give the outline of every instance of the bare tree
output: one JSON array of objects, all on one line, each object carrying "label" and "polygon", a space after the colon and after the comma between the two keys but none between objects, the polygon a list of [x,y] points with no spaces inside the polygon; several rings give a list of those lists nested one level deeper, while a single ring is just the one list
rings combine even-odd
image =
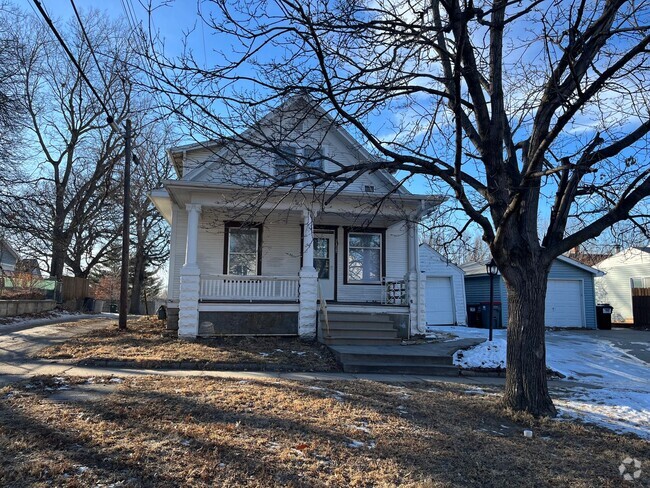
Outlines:
[{"label": "bare tree", "polygon": [[[113,132],[107,123],[105,110],[57,43],[37,18],[29,16],[25,21],[14,26],[15,32],[23,41],[23,46],[15,51],[24,93],[21,104],[28,117],[26,126],[31,144],[23,147],[23,167],[30,169],[29,176],[22,180],[13,180],[11,191],[14,198],[4,215],[7,226],[32,238],[38,245],[38,249],[48,257],[50,276],[62,277],[67,264],[76,276],[87,276],[91,268],[101,261],[119,234],[120,224],[111,208],[115,205],[120,187],[119,169],[123,143],[122,136]],[[105,104],[113,110],[115,120],[122,120],[129,111],[131,86],[128,80],[129,72],[123,60],[129,53],[128,32],[122,26],[94,11],[83,17],[85,34],[78,23],[70,23],[63,32],[83,70],[99,91]]]},{"label": "bare tree", "polygon": [[212,139],[233,138],[257,148],[260,141],[244,136],[260,112],[291,95],[306,93],[378,155],[375,163],[340,162],[341,172],[325,175],[312,172],[311,179],[349,178],[380,168],[397,171],[404,181],[419,174],[440,194],[450,190],[468,222],[479,228],[506,282],[509,304],[507,376],[504,405],[540,416],[556,413],[546,384],[544,300],[552,260],[624,219],[647,231],[648,213],[640,209],[650,193],[648,86],[650,10],[646,1],[537,0],[526,3],[504,0],[433,0],[425,2],[394,0],[332,2],[280,0],[265,2],[222,1],[202,9],[205,27],[211,29],[216,45],[225,46],[219,65],[212,68],[196,61],[190,51],[177,60],[155,55],[157,85],[174,105],[175,113],[191,125],[192,130]]},{"label": "bare tree", "polygon": [[141,313],[140,306],[141,302],[146,300],[145,288],[154,273],[166,262],[169,255],[169,226],[148,197],[151,191],[162,186],[162,182],[171,177],[172,168],[165,149],[172,145],[172,128],[158,121],[150,121],[147,125],[146,120],[142,120],[134,137],[138,140],[137,151],[140,156],[132,174],[131,210],[132,218],[131,292],[130,296],[129,313],[137,314]]}]

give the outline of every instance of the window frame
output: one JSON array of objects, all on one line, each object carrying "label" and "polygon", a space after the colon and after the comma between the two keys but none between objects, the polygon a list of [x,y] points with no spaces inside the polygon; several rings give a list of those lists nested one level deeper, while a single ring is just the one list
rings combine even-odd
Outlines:
[{"label": "window frame", "polygon": [[[297,161],[300,156],[300,150],[297,146],[288,144],[278,146],[278,150],[279,154],[275,154],[273,165],[274,175],[281,185],[293,185],[299,176]],[[278,168],[283,167],[292,170],[292,174],[283,177]],[[293,155],[288,158],[283,156],[283,154],[288,154],[290,150],[293,151]]]},{"label": "window frame", "polygon": [[232,230],[256,230],[257,234],[256,257],[256,273],[252,275],[232,275],[235,276],[260,276],[262,273],[262,255],[263,229],[263,224],[253,224],[242,222],[226,222],[224,228],[224,247],[223,270],[223,275],[230,275],[229,271],[230,257],[230,236]]},{"label": "window frame", "polygon": [[[344,227],[344,261],[345,265],[344,276],[344,284],[349,285],[382,285],[386,269],[386,228],[362,228]],[[349,249],[350,251],[349,240],[350,234],[372,234],[380,236],[380,262],[379,279],[376,281],[367,281],[351,280],[349,274],[350,274],[349,261]]]}]

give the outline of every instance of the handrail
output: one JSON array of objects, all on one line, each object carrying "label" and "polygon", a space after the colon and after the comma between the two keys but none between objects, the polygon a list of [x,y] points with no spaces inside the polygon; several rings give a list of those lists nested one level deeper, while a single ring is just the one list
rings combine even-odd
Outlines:
[{"label": "handrail", "polygon": [[324,320],[326,329],[326,335],[329,336],[330,334],[328,317],[327,304],[326,300],[323,296],[320,282],[319,280],[317,284],[318,288],[319,308]]}]

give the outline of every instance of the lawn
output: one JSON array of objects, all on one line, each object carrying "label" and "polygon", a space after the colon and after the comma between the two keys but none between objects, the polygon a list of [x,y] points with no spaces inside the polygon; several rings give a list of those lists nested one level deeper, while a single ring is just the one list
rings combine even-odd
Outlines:
[{"label": "lawn", "polygon": [[[414,386],[387,385],[368,381],[329,383],[269,380],[247,381],[206,378],[144,377],[125,379],[73,379],[41,377],[0,389],[0,486],[101,486],[105,487],[246,486],[268,487],[371,486],[574,486],[578,487],[621,486],[618,465],[628,456],[645,461],[650,458],[649,444],[632,436],[622,436],[581,424],[508,415],[499,406],[495,392],[445,383]],[[531,427],[534,438],[525,438],[521,432]]]},{"label": "lawn", "polygon": [[269,337],[228,337],[188,341],[166,336],[160,321],[149,316],[129,321],[127,332],[119,331],[115,324],[40,350],[35,357],[43,359],[73,359],[77,363],[103,365],[105,361],[125,361],[128,365],[152,368],[175,368],[182,366],[194,368],[256,370],[307,371],[340,371],[329,349],[320,343],[303,341],[297,338]]}]

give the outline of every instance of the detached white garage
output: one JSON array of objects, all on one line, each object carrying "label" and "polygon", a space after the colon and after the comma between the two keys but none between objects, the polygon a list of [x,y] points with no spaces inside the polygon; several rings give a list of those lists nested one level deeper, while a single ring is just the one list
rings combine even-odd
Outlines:
[{"label": "detached white garage", "polygon": [[547,327],[585,327],[584,299],[583,280],[563,279],[548,279],[547,290],[545,302],[545,321]]},{"label": "detached white garage", "polygon": [[426,244],[421,244],[419,249],[420,269],[425,286],[426,323],[431,326],[438,325],[467,325],[466,313],[464,272],[457,266],[447,261],[442,255]]}]

